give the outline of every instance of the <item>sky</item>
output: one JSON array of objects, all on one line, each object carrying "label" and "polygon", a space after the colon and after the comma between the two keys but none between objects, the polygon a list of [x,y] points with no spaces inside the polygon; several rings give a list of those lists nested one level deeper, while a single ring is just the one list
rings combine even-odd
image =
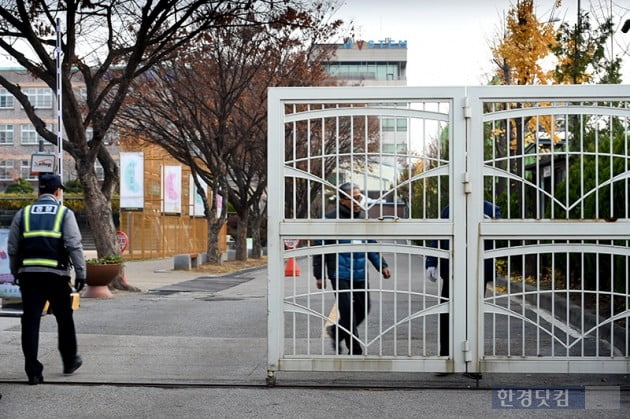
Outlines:
[{"label": "sky", "polygon": [[[354,24],[356,39],[371,40],[380,40],[388,37],[394,40],[408,40],[407,84],[411,86],[470,86],[487,84],[492,72],[490,45],[500,32],[505,15],[516,0],[337,0],[341,5],[334,17]],[[612,5],[616,28],[613,50],[619,53],[625,48],[626,52],[622,72],[623,81],[630,84],[630,32],[623,34],[620,29],[626,19],[630,19],[630,0],[563,0],[562,5],[554,13],[553,17],[570,24],[576,23],[578,1],[582,3],[581,8],[601,16],[603,9],[608,16]],[[540,20],[549,20],[555,0],[534,0],[537,14]],[[12,65],[0,55],[0,66]]]},{"label": "sky", "polygon": [[[408,40],[407,85],[412,86],[470,86],[486,84],[492,72],[491,53],[490,45],[500,31],[504,17],[515,0],[341,0],[343,4],[334,16],[347,22],[354,21],[355,39],[378,40],[388,37],[394,40]],[[620,53],[625,46],[627,51],[622,69],[624,83],[630,83],[630,32],[623,34],[620,29],[626,19],[630,18],[630,0],[567,0],[563,0],[560,8],[555,11],[553,17],[566,22],[572,25],[576,22],[578,1],[583,9],[600,11],[604,9],[609,16],[611,3],[616,27],[613,51]],[[554,0],[535,0],[536,14],[540,20],[550,20]]]}]

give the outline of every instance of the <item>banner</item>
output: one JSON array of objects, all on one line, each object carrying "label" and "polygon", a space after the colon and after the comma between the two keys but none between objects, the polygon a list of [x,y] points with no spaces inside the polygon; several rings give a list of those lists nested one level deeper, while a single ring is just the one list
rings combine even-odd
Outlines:
[{"label": "banner", "polygon": [[198,190],[194,182],[194,178],[191,174],[189,177],[189,212],[190,216],[202,217],[205,216],[203,201],[203,197],[207,197],[207,185],[204,180],[198,179],[203,189]]},{"label": "banner", "polygon": [[8,243],[9,229],[0,229],[0,298],[21,298],[20,288],[16,285],[14,285],[14,278],[10,271],[10,266],[8,254]]},{"label": "banner", "polygon": [[181,213],[182,171],[181,166],[163,166],[162,175],[162,199],[163,207],[162,209],[164,213],[174,213],[179,214]]},{"label": "banner", "polygon": [[120,182],[120,208],[127,210],[142,210],[144,205],[144,189],[143,185],[144,165],[144,161],[143,152],[120,152],[120,171],[121,175]]},{"label": "banner", "polygon": [[216,200],[217,214],[216,218],[220,218],[222,210],[223,201],[223,197],[221,194],[217,193],[216,196]]},{"label": "banner", "polygon": [[11,275],[8,253],[8,245],[9,229],[0,229],[0,283],[9,283],[13,284],[14,280],[12,273]]}]

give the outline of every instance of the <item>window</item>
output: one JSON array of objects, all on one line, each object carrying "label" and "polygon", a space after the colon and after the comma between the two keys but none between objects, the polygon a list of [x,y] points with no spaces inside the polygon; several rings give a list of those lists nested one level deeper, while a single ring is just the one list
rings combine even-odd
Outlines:
[{"label": "window", "polygon": [[44,109],[52,109],[52,93],[51,89],[47,88],[27,88],[22,90],[27,96],[30,102],[35,108]]},{"label": "window", "polygon": [[0,88],[0,108],[13,108],[14,106],[13,96],[5,89],[4,88]]},{"label": "window", "polygon": [[391,74],[391,80],[396,80],[400,79],[399,70],[399,66],[393,63],[388,63],[387,68],[388,80]]},{"label": "window", "polygon": [[0,160],[0,180],[13,180],[12,175],[14,164],[13,160]]},{"label": "window", "polygon": [[382,147],[382,152],[385,153],[390,153],[405,154],[407,149],[406,144],[402,143],[398,143],[400,144],[383,144]]},{"label": "window", "polygon": [[31,169],[30,160],[21,160],[20,172],[20,176],[22,179],[31,180],[37,180],[37,176],[31,174]]},{"label": "window", "polygon": [[340,62],[336,63],[329,63],[325,65],[325,70],[331,77],[349,80],[399,80],[401,76],[400,73],[400,66],[398,63],[376,62]]},{"label": "window", "polygon": [[97,160],[94,165],[94,167],[96,174],[97,178],[99,181],[103,181],[104,179],[104,170],[102,166],[98,160]]},{"label": "window", "polygon": [[118,145],[120,141],[120,134],[118,130],[114,128],[111,128],[106,135],[104,141],[105,145]]},{"label": "window", "polygon": [[[36,131],[34,125],[30,124],[22,124],[20,127],[20,140],[22,145],[38,145],[40,138],[43,139]],[[48,126],[49,130],[52,127]]]},{"label": "window", "polygon": [[[115,128],[111,128],[105,135],[103,142],[104,145],[117,145],[119,141],[119,132]],[[90,142],[93,138],[93,128],[87,128],[85,132],[86,137],[86,141]]]},{"label": "window", "polygon": [[14,128],[12,124],[0,124],[0,144],[13,144],[14,130]]},{"label": "window", "polygon": [[386,80],[386,65],[378,64],[377,63],[376,70],[376,80]]},{"label": "window", "polygon": [[382,131],[388,131],[407,132],[407,119],[403,118],[395,118],[397,119],[389,118],[382,118]]},{"label": "window", "polygon": [[395,151],[395,145],[393,144],[382,144],[382,149],[383,153],[394,153]]}]

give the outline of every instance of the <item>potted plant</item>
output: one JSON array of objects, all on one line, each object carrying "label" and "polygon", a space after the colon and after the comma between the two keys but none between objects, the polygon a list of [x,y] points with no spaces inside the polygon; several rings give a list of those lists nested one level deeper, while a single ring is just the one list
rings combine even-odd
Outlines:
[{"label": "potted plant", "polygon": [[123,262],[122,256],[117,255],[86,259],[86,282],[87,286],[84,297],[89,298],[111,298],[112,296],[108,286],[115,277],[120,273]]}]

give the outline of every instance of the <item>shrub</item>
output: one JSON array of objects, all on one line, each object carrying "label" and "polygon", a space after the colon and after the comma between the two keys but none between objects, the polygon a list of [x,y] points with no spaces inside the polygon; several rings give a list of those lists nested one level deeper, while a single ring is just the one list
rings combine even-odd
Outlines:
[{"label": "shrub", "polygon": [[65,194],[72,193],[82,194],[83,192],[83,188],[80,182],[76,179],[72,180],[70,180],[64,183],[64,192]]},{"label": "shrub", "polygon": [[16,179],[16,183],[8,185],[4,193],[29,194],[34,193],[34,188],[29,182],[21,178]]},{"label": "shrub", "polygon": [[103,264],[119,264],[123,263],[123,259],[121,256],[117,255],[113,255],[111,256],[107,256],[96,258],[88,259],[86,260],[86,264],[90,265]]}]

